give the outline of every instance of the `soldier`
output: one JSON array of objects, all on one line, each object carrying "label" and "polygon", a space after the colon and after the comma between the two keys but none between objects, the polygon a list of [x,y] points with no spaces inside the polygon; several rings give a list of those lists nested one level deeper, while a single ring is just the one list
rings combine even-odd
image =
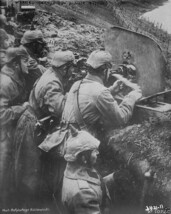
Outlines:
[{"label": "soldier", "polygon": [[0,87],[0,122],[1,126],[0,139],[0,193],[1,191],[0,198],[3,206],[11,204],[6,204],[10,194],[11,189],[10,180],[10,176],[12,160],[12,152],[14,131],[16,126],[17,121],[28,105],[26,101],[25,84],[25,80],[24,75],[28,73],[27,65],[29,56],[26,51],[20,48],[8,48],[6,55],[6,64],[2,69],[0,73],[1,84]]},{"label": "soldier", "polygon": [[[54,167],[52,162],[47,163],[48,165],[45,172],[41,176],[41,162],[40,157],[41,155],[39,150],[37,147],[39,143],[36,137],[35,128],[36,123],[38,119],[41,119],[47,116],[52,116],[56,118],[56,121],[59,121],[61,117],[64,108],[66,97],[63,85],[67,78],[70,67],[72,67],[74,60],[74,54],[70,51],[58,51],[54,53],[54,57],[51,63],[52,67],[45,72],[34,86],[29,99],[30,107],[23,114],[18,122],[15,135],[15,177],[18,195],[20,196],[19,200],[19,204],[27,203],[27,207],[34,206],[34,202],[38,201],[42,202],[41,197],[43,198],[43,193],[40,194],[40,189],[42,176],[44,176],[43,183],[47,176],[47,181],[50,188],[45,194],[51,194],[50,197],[52,197],[53,187],[53,178],[49,177],[48,171],[52,168],[52,175],[58,168],[58,161],[56,164],[56,158],[54,161]],[[47,134],[48,126],[46,131],[45,131],[44,135]],[[51,158],[49,161],[53,161]],[[31,168],[26,166],[32,166]],[[43,166],[45,163],[43,161]]]},{"label": "soldier", "polygon": [[0,69],[5,65],[6,61],[6,50],[9,46],[10,45],[9,43],[9,39],[7,34],[5,30],[1,29],[0,30],[0,42],[1,40],[0,45]]},{"label": "soldier", "polygon": [[25,32],[21,40],[21,44],[27,49],[27,51],[31,57],[31,58],[35,59],[40,65],[40,58],[46,57],[48,52],[48,48],[44,39],[43,36],[42,32],[39,30],[30,30]]},{"label": "soldier", "polygon": [[39,58],[43,56],[45,43],[43,39],[43,35],[41,31],[37,30],[33,31],[26,31],[23,36],[21,40],[21,46],[25,48],[30,56],[29,65],[28,70],[29,68],[29,74],[27,80],[27,84],[28,96],[33,86],[36,80],[45,72],[46,68],[42,65],[40,63]]},{"label": "soldier", "polygon": [[33,89],[31,94],[30,97],[30,104],[34,110],[37,114],[38,118],[42,118],[48,115],[52,115],[56,117],[60,118],[63,111],[64,106],[66,98],[63,86],[68,79],[71,74],[70,71],[69,71],[74,64],[74,60],[75,60],[73,53],[70,51],[57,51],[54,55],[53,59],[51,63],[51,68],[47,70],[39,80]]},{"label": "soldier", "polygon": [[136,102],[141,98],[142,94],[140,89],[136,91],[135,90],[126,95],[120,105],[117,102],[114,97],[117,93],[120,82],[115,82],[111,87],[107,88],[103,85],[107,82],[108,75],[108,71],[111,66],[112,57],[109,52],[105,51],[98,51],[98,50],[91,53],[87,61],[89,68],[87,76],[81,81],[76,82],[72,87],[68,95],[62,118],[62,123],[65,124],[70,123],[80,129],[84,129],[96,136],[98,136],[98,131],[101,126],[104,128],[108,124],[109,126],[114,128],[122,124],[126,124],[132,115],[133,109]]},{"label": "soldier", "polygon": [[[78,214],[82,213],[87,214],[95,214],[106,213],[105,206],[106,199],[110,199],[106,186],[104,182],[107,180],[105,177],[104,181],[97,172],[94,166],[96,164],[97,156],[99,152],[98,149],[100,142],[94,137],[86,131],[78,131],[71,126],[72,137],[67,141],[66,146],[66,152],[64,157],[67,162],[67,165],[64,174],[62,192],[62,200],[64,207],[64,213],[71,214]],[[113,179],[110,179],[110,182],[112,182]]]}]

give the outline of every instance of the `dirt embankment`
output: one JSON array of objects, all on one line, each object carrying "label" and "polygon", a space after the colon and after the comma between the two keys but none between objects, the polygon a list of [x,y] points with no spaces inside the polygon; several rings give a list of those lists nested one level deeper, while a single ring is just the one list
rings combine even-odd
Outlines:
[{"label": "dirt embankment", "polygon": [[[44,6],[38,6],[39,9],[44,11],[39,11],[34,20],[36,28],[41,29],[45,37],[46,41],[47,41],[52,52],[61,49],[68,49],[74,52],[74,53],[78,53],[82,56],[87,56],[92,51],[96,49],[104,48],[103,43],[103,38],[104,28],[92,25],[90,21],[82,21],[83,17],[89,17],[89,15],[87,14],[83,16],[77,15],[71,10],[69,10],[64,7],[57,5],[50,6],[46,5]],[[51,10],[51,13],[46,12]]]},{"label": "dirt embankment", "polygon": [[[82,24],[86,24],[85,28],[89,27],[86,25],[92,25],[99,29],[104,29],[109,28],[114,25],[124,27],[133,31],[138,32],[151,37],[161,46],[168,63],[168,76],[171,76],[171,36],[161,29],[159,25],[154,23],[150,23],[144,20],[139,19],[140,15],[160,5],[164,1],[150,1],[146,1],[142,3],[136,2],[138,3],[127,1],[126,4],[123,0],[121,4],[115,4],[111,1],[109,1],[108,5],[92,4],[87,3],[83,4],[66,4],[60,5],[56,4],[52,5],[38,5],[39,8],[50,12],[60,17],[65,20],[70,21],[77,25]],[[103,43],[103,32],[99,31],[98,43]],[[89,36],[94,40],[95,38],[93,34]],[[79,32],[77,34],[79,37]],[[85,42],[87,41],[85,37]],[[96,47],[99,48],[99,45]]]}]

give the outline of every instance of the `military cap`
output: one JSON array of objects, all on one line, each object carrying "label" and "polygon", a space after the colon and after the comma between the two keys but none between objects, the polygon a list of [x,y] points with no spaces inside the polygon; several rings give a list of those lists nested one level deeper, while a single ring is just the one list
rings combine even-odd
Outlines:
[{"label": "military cap", "polygon": [[90,66],[95,69],[107,63],[111,63],[112,61],[112,57],[110,53],[106,51],[98,50],[94,51],[93,51],[88,58],[86,63]]},{"label": "military cap", "polygon": [[24,44],[22,45],[30,43],[38,39],[43,39],[43,35],[41,31],[39,30],[32,30],[34,31],[28,30],[30,31],[26,31],[23,36],[21,40],[21,44]]},{"label": "military cap", "polygon": [[53,58],[51,64],[53,65],[51,66],[58,67],[59,67],[67,63],[67,62],[71,62],[75,60],[74,54],[70,51],[56,51]]},{"label": "military cap", "polygon": [[29,58],[29,56],[27,52],[24,48],[20,47],[15,47],[17,48],[12,47],[14,48],[8,48],[6,52],[7,63],[11,62],[12,60],[18,57],[22,57]]},{"label": "military cap", "polygon": [[98,149],[100,142],[100,141],[96,139],[96,138],[86,131],[79,131],[72,127],[72,137],[68,139],[68,140],[66,143],[66,148],[64,157],[67,162],[74,162],[77,158],[78,154],[79,154],[84,151],[92,150]]}]

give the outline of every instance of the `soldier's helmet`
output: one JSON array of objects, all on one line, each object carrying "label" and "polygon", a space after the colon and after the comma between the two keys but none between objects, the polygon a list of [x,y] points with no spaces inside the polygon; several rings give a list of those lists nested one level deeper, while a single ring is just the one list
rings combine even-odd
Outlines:
[{"label": "soldier's helmet", "polygon": [[100,141],[96,139],[96,138],[86,131],[79,131],[72,126],[70,126],[71,131],[72,135],[72,137],[68,139],[67,143],[66,141],[66,146],[65,153],[64,157],[67,162],[72,162],[76,161],[78,154],[79,154],[84,151],[92,150],[97,150],[99,146],[100,142]]},{"label": "soldier's helmet", "polygon": [[107,51],[99,50],[95,50],[97,51],[93,51],[88,58],[86,63],[88,64],[86,65],[93,67],[91,68],[96,69],[105,64],[111,63],[112,62],[112,58],[111,54]]},{"label": "soldier's helmet", "polygon": [[28,30],[30,31],[26,31],[23,36],[21,40],[21,43],[22,45],[31,43],[37,40],[43,40],[43,35],[41,31],[39,30],[32,30],[34,31]]},{"label": "soldier's helmet", "polygon": [[55,67],[59,67],[69,62],[74,62],[75,60],[74,54],[70,51],[56,51],[52,60],[51,65]]},{"label": "soldier's helmet", "polygon": [[20,58],[27,58],[28,60],[29,56],[27,52],[24,48],[20,47],[15,47],[17,48],[12,47],[14,48],[8,48],[6,52],[7,63],[8,63],[15,59],[19,57]]},{"label": "soldier's helmet", "polygon": [[2,14],[0,14],[0,26],[5,25],[7,25],[7,20],[6,16],[5,16]]}]

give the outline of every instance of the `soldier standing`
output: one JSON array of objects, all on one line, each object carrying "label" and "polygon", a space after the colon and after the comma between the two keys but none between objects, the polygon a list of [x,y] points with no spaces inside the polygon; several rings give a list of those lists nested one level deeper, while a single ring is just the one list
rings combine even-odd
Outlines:
[{"label": "soldier standing", "polygon": [[2,203],[2,207],[5,206],[9,206],[8,202],[11,203],[10,199],[10,195],[12,191],[11,180],[10,181],[11,176],[11,172],[13,140],[14,133],[17,121],[28,105],[26,101],[25,80],[24,76],[28,73],[27,65],[29,56],[25,50],[21,48],[8,48],[6,55],[6,64],[2,69],[0,73],[0,78],[1,82],[0,89],[0,122],[1,126],[0,139],[0,193],[1,191],[0,198],[0,202]]},{"label": "soldier standing", "polygon": [[[52,197],[53,189],[53,175],[49,177],[50,172],[52,174],[58,171],[58,167],[59,163],[52,159],[44,160],[41,163],[41,154],[39,149],[37,148],[40,142],[36,139],[35,126],[38,119],[41,119],[47,116],[51,116],[55,117],[59,122],[64,108],[66,97],[64,87],[63,88],[64,82],[69,78],[67,78],[70,67],[72,67],[74,60],[74,54],[70,51],[57,51],[54,55],[51,65],[52,65],[41,77],[35,84],[30,96],[29,100],[30,106],[23,114],[18,122],[15,135],[15,176],[17,192],[19,197],[19,204],[24,205],[28,207],[32,206],[36,206],[38,202],[42,203],[41,196],[44,201],[42,190],[44,190],[46,195],[51,194],[50,197]],[[44,183],[47,177],[47,181],[45,183],[46,187],[49,188],[46,193]],[[42,172],[41,164],[43,164],[44,172]],[[41,181],[43,178],[43,188],[41,186]],[[45,131],[44,135],[48,133]],[[47,161],[47,167],[45,166]]]},{"label": "soldier standing", "polygon": [[29,55],[30,56],[28,70],[29,68],[29,74],[27,78],[27,85],[28,95],[32,89],[35,82],[46,70],[46,68],[40,62],[39,58],[44,57],[47,53],[46,44],[44,40],[42,32],[39,30],[37,30],[31,31],[30,30],[25,32],[21,40],[21,46],[26,49]]}]

